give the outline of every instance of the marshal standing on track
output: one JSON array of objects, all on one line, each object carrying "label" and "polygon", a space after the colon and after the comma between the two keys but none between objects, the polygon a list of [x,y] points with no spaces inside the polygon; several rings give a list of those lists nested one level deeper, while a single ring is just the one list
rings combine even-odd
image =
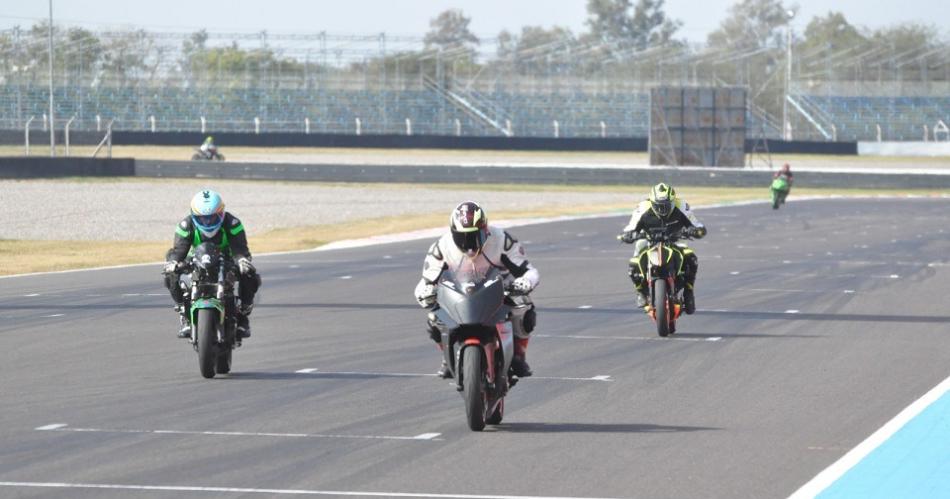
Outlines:
[{"label": "marshal standing on track", "polygon": [[181,328],[178,333],[178,338],[190,338],[191,324],[185,293],[179,284],[179,273],[186,258],[195,247],[205,242],[212,242],[237,263],[240,271],[239,285],[240,309],[238,315],[237,332],[240,338],[250,338],[250,327],[248,317],[252,310],[254,297],[261,283],[261,279],[251,261],[251,255],[243,225],[239,219],[226,211],[222,198],[216,191],[204,190],[195,195],[191,203],[191,214],[187,216],[177,225],[173,248],[168,251],[164,269],[165,283],[181,315]]}]

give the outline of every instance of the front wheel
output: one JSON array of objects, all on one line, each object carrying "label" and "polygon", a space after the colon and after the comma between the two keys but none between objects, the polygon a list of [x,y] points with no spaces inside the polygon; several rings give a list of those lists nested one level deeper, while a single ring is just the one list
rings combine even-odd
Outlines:
[{"label": "front wheel", "polygon": [[212,378],[215,376],[216,366],[215,344],[217,339],[217,311],[209,309],[201,309],[197,311],[197,326],[196,331],[197,337],[199,367],[203,378]]},{"label": "front wheel", "polygon": [[772,206],[773,210],[778,209],[779,205],[779,194],[777,190],[774,189],[773,188],[771,192],[772,196]]},{"label": "front wheel", "polygon": [[198,153],[194,153],[191,158],[194,162],[196,160],[200,160],[204,159],[202,155]]},{"label": "front wheel", "polygon": [[482,365],[482,357],[480,348],[471,345],[463,351],[463,396],[465,401],[466,413],[468,425],[472,431],[480,431],[484,429],[486,423],[485,418],[485,388],[483,380],[484,375]]},{"label": "front wheel", "polygon": [[667,289],[668,284],[666,280],[662,279],[658,279],[654,284],[653,305],[658,334],[662,337],[666,337],[670,334],[671,326],[671,320],[669,308],[669,299]]}]

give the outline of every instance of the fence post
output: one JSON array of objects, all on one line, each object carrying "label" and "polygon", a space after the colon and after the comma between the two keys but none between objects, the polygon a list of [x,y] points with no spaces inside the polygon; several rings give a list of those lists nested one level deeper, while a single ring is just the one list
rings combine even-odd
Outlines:
[{"label": "fence post", "polygon": [[406,131],[406,135],[411,137],[412,133],[412,129],[411,120],[408,118],[405,119]]},{"label": "fence post", "polygon": [[508,119],[505,120],[506,126],[507,135],[510,137],[512,136],[512,125],[510,120]]},{"label": "fence post", "polygon": [[101,132],[101,117],[98,113],[97,115],[95,115],[96,126],[96,130],[97,132]]},{"label": "fence post", "polygon": [[156,132],[156,120],[154,115],[150,115],[149,119],[151,132],[154,133]]},{"label": "fence post", "polygon": [[831,129],[832,141],[837,141],[837,133],[836,126],[833,124],[831,124]]},{"label": "fence post", "polygon": [[306,134],[310,134],[311,132],[311,125],[309,117],[304,119],[305,128],[305,132]]},{"label": "fence post", "polygon": [[77,117],[73,116],[67,121],[64,128],[65,142],[65,156],[69,156],[70,152],[70,127],[73,122]]},{"label": "fence post", "polygon": [[455,119],[454,121],[455,125],[455,135],[457,136],[461,136],[461,123],[459,119]]},{"label": "fence post", "polygon": [[255,116],[254,121],[254,128],[255,134],[260,134],[260,118]]},{"label": "fence post", "polygon": [[30,126],[31,122],[35,119],[35,116],[30,116],[25,125],[25,148],[26,156],[30,156]]},{"label": "fence post", "polygon": [[112,159],[112,125],[114,120],[110,120],[109,124],[107,126],[107,144],[108,158]]},{"label": "fence post", "polygon": [[555,138],[559,138],[559,124],[558,120],[553,120],[554,136]]},{"label": "fence post", "polygon": [[929,142],[929,132],[928,127],[925,123],[923,126],[923,141],[927,142],[928,140]]},{"label": "fence post", "polygon": [[881,142],[882,140],[882,130],[880,124],[876,124],[876,136],[877,142]]},{"label": "fence post", "polygon": [[355,119],[356,135],[361,135],[361,130],[362,126],[361,125],[361,121],[359,117],[358,117],[356,118]]},{"label": "fence post", "polygon": [[602,138],[606,138],[606,125],[604,121],[600,121],[601,137]]},{"label": "fence post", "polygon": [[44,132],[48,131],[48,117],[46,113],[43,113],[42,118],[43,116],[43,130]]},{"label": "fence post", "polygon": [[201,128],[201,132],[202,134],[206,133],[206,120],[204,116],[201,116],[200,119]]}]

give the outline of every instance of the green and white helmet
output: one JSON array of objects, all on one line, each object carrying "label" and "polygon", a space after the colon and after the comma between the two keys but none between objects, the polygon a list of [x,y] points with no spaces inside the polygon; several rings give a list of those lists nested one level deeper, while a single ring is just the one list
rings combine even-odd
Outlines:
[{"label": "green and white helmet", "polygon": [[676,195],[673,187],[665,183],[657,183],[651,190],[649,198],[652,210],[658,217],[665,218],[671,214],[676,203]]}]

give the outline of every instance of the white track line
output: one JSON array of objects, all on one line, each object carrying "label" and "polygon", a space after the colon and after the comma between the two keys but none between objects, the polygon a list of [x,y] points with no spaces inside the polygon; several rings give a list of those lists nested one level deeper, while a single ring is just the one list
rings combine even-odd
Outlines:
[{"label": "white track line", "polygon": [[950,377],[948,377],[921,397],[908,406],[884,425],[830,466],[821,472],[791,495],[789,499],[802,499],[814,497],[823,491],[836,481],[915,417],[950,390]]},{"label": "white track line", "polygon": [[398,492],[372,492],[293,489],[277,489],[255,488],[158,485],[98,484],[93,483],[33,482],[0,481],[0,486],[7,487],[24,487],[74,489],[99,489],[192,492],[257,494],[278,495],[307,495],[330,496],[369,497],[433,498],[438,499],[612,499],[610,498],[590,498],[555,496],[492,495],[468,494],[449,494]]},{"label": "white track line", "polygon": [[249,437],[307,438],[350,439],[377,440],[423,440],[427,441],[440,440],[436,438],[441,433],[425,433],[413,436],[363,435],[317,434],[293,433],[247,432],[205,431],[171,430],[112,429],[86,428],[71,428],[64,424],[53,424],[34,428],[38,431],[92,433],[120,433],[143,434],[174,435],[230,436]]},{"label": "white track line", "polygon": [[[371,238],[338,241],[312,249],[264,253],[258,254],[257,257],[308,253],[361,247],[439,237],[444,232],[444,228],[434,228]],[[498,225],[503,228],[559,222],[622,216],[625,213],[609,212],[588,215],[552,217],[548,218],[517,219],[499,221]],[[0,276],[0,280],[12,278],[119,269],[161,265],[165,262],[154,261],[154,262],[54,271],[29,273]],[[796,196],[795,202],[819,200],[844,199],[928,199],[934,198],[945,199],[945,196],[896,195],[846,196],[841,195],[819,196]],[[764,204],[769,204],[768,200],[756,200],[693,206],[704,210]]]}]

